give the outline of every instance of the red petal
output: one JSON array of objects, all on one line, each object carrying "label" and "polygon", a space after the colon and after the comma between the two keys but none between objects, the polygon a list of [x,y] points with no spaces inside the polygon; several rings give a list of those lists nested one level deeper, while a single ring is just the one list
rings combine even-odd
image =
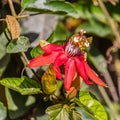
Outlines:
[{"label": "red petal", "polygon": [[62,79],[62,75],[59,67],[63,64],[68,60],[67,56],[63,53],[59,53],[57,57],[56,58],[55,62],[54,63],[54,69],[56,72],[56,74],[57,78],[61,80]]},{"label": "red petal", "polygon": [[71,86],[73,80],[76,72],[76,67],[73,59],[69,59],[65,64],[65,77],[64,84],[65,90],[69,90]]},{"label": "red petal", "polygon": [[57,58],[55,57],[60,53],[56,52],[52,52],[51,54],[45,55],[47,54],[43,54],[39,56],[38,56],[35,58],[31,60],[30,61],[28,66],[31,68],[42,66],[48,64],[53,63],[51,62],[55,62],[53,61]]},{"label": "red petal", "polygon": [[81,60],[76,57],[75,59],[75,63],[79,74],[83,79],[85,82],[85,83],[89,85],[93,83],[92,82],[88,80],[88,79],[84,66],[84,60],[81,61]]},{"label": "red petal", "polygon": [[49,54],[53,51],[63,51],[63,46],[61,45],[49,44],[43,47],[41,47],[44,51],[45,53]]},{"label": "red petal", "polygon": [[84,63],[85,69],[88,76],[93,82],[102,86],[107,86],[95,73],[89,66],[85,61]]}]

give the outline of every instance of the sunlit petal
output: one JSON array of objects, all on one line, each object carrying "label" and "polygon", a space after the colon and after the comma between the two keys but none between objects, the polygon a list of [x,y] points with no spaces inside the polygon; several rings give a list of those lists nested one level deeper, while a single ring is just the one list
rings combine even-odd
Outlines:
[{"label": "sunlit petal", "polygon": [[85,82],[85,83],[89,85],[93,83],[88,79],[84,66],[83,62],[84,63],[83,59],[81,62],[80,59],[76,57],[75,59],[75,63],[79,74],[83,79]]},{"label": "sunlit petal", "polygon": [[76,67],[74,61],[74,60],[69,58],[67,62],[65,64],[65,73],[64,86],[65,89],[68,90],[70,89],[72,82],[75,76],[76,71]]},{"label": "sunlit petal", "polygon": [[52,52],[51,54],[45,55],[47,54],[43,54],[39,56],[38,56],[35,58],[31,60],[30,61],[28,66],[31,68],[42,66],[48,64],[52,63],[53,61],[54,63],[54,59],[55,61],[57,54],[58,56],[58,52]]},{"label": "sunlit petal", "polygon": [[66,55],[62,53],[59,53],[55,60],[54,65],[54,69],[56,73],[57,78],[61,80],[62,79],[62,75],[59,67],[67,61],[68,59]]},{"label": "sunlit petal", "polygon": [[87,63],[84,63],[85,69],[88,76],[93,82],[99,85],[103,86],[107,86],[95,73],[89,66]]},{"label": "sunlit petal", "polygon": [[42,50],[45,50],[43,51],[47,54],[49,54],[54,51],[55,51],[59,52],[57,51],[63,51],[63,46],[61,45],[49,44],[48,44],[44,46],[40,46]]}]

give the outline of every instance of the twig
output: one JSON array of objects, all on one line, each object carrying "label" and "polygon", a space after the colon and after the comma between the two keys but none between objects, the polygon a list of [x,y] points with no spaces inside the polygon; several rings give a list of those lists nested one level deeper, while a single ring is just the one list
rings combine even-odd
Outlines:
[{"label": "twig", "polygon": [[30,64],[29,63],[29,61],[26,56],[24,52],[21,52],[21,54],[25,61],[26,65]]},{"label": "twig", "polygon": [[[40,13],[34,14],[30,14],[20,15],[23,13],[16,15],[18,16],[13,16],[17,19],[20,19],[25,18],[30,16],[34,16],[39,14]],[[1,20],[0,18],[0,22],[6,21],[5,20],[3,17]]]},{"label": "twig", "polygon": [[30,16],[30,14],[25,14],[27,15],[23,15],[19,16],[19,15],[15,18],[20,19],[25,18]]},{"label": "twig", "polygon": [[0,23],[2,21],[5,21],[5,19],[0,19]]},{"label": "twig", "polygon": [[[29,62],[29,61],[27,57],[24,52],[21,52],[21,54],[24,60],[25,64],[25,66],[28,66]],[[30,68],[30,69],[33,73],[37,80],[40,81],[40,78],[39,77],[34,70]],[[41,84],[41,83],[40,82],[40,84]]]},{"label": "twig", "polygon": [[[30,14],[25,14],[27,15],[15,16],[16,19],[20,19],[25,18],[30,16]],[[6,21],[6,19],[2,18],[1,20],[0,18],[0,22]]]},{"label": "twig", "polygon": [[104,88],[99,86],[98,87],[104,99],[110,110],[110,113],[113,115],[114,119],[115,120],[119,120],[119,118],[110,100]]},{"label": "twig", "polygon": [[[8,0],[11,12],[13,13],[11,14],[17,18],[20,18],[24,16],[19,16],[20,15],[22,14],[24,10],[19,13],[18,17],[17,15],[14,8],[12,0]],[[29,61],[26,56],[24,52],[21,52],[21,54],[24,59],[26,65],[30,64],[29,63]],[[31,70],[34,74],[37,79],[38,81],[39,79],[39,77],[38,76],[32,68]],[[28,15],[27,16],[28,18]],[[26,17],[26,16],[25,15],[25,17]]]},{"label": "twig", "polygon": [[109,90],[111,94],[112,99],[117,103],[118,103],[119,99],[116,89],[112,80],[110,76],[108,71],[102,73],[109,87]]},{"label": "twig", "polygon": [[[29,61],[27,57],[24,52],[21,52],[21,54],[23,58],[22,61],[24,58],[23,64],[24,62],[25,67],[29,64]],[[40,78],[39,77],[33,69],[31,69],[31,70],[35,76],[38,81],[40,81]],[[6,31],[4,31],[4,33],[8,41],[10,42],[11,40],[6,33]],[[23,74],[23,70],[22,73],[20,74]],[[24,68],[24,69],[25,69],[26,68]],[[41,83],[40,82],[40,84],[41,84]]]},{"label": "twig", "polygon": [[120,96],[120,78],[118,78],[118,86],[119,98]]},{"label": "twig", "polygon": [[117,82],[118,90],[119,98],[120,96],[120,63],[119,54],[117,54],[115,60],[114,64],[116,73],[117,75]]},{"label": "twig", "polygon": [[18,15],[19,16],[21,16],[23,14],[24,10],[23,8]]},{"label": "twig", "polygon": [[10,8],[11,11],[13,16],[16,16],[17,15],[14,8],[12,0],[8,0]]},{"label": "twig", "polygon": [[107,49],[106,55],[108,58],[107,63],[110,64],[111,63],[113,58],[112,57],[111,53],[112,51],[115,47],[116,46],[112,46]]},{"label": "twig", "polygon": [[[119,47],[120,49],[120,35],[117,29],[117,25],[113,19],[110,15],[106,8],[105,4],[104,6],[103,0],[98,0],[99,5],[101,8],[104,14],[105,15],[108,22],[115,36],[116,41],[115,43],[114,41],[114,47]],[[115,45],[116,44],[117,42],[117,45]],[[114,85],[113,87],[115,88]],[[118,99],[118,97],[116,98]],[[114,94],[114,93],[113,92],[113,94]],[[118,101],[119,100],[117,100],[117,101]]]},{"label": "twig", "polygon": [[118,32],[116,23],[114,21],[107,10],[105,5],[104,4],[102,0],[98,0],[99,5],[101,8],[104,14],[105,15],[108,22],[115,36],[117,42],[118,42],[120,48],[120,37],[119,32]]}]

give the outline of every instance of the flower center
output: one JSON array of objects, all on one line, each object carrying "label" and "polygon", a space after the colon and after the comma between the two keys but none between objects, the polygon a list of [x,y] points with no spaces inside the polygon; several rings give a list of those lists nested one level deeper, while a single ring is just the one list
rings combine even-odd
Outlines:
[{"label": "flower center", "polygon": [[77,46],[73,44],[69,41],[66,46],[65,49],[65,51],[69,56],[70,57],[77,55],[80,55],[81,53],[80,48],[79,50],[79,46],[78,48]]},{"label": "flower center", "polygon": [[77,33],[72,36],[71,37],[68,42],[65,48],[65,51],[70,57],[73,56],[79,55],[84,53],[87,47],[89,47],[89,42],[85,36],[84,35],[85,31],[83,30],[81,30],[80,33]]}]

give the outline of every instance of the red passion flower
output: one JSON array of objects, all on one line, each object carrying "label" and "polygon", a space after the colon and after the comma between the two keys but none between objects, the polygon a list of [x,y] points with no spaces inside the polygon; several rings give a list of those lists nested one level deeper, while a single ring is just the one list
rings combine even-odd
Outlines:
[{"label": "red passion flower", "polygon": [[65,73],[64,82],[64,86],[65,90],[69,90],[72,84],[72,80],[73,81],[76,74],[77,73],[82,77],[86,84],[88,84],[89,85],[93,83],[89,80],[91,80],[95,83],[102,86],[107,86],[95,73],[90,67],[87,63],[84,56],[85,50],[88,46],[89,48],[89,43],[88,39],[84,36],[85,31],[83,30],[79,31],[81,32],[75,34],[69,38],[65,45],[57,45],[49,43],[44,40],[41,40],[40,42],[40,46],[41,48],[44,52],[45,53],[41,55],[31,60],[30,59],[29,66],[31,68],[42,66],[45,66],[43,65],[54,63],[54,69],[56,73],[56,77],[61,80],[62,79],[62,75],[60,70],[60,66],[63,65],[64,65]]}]

